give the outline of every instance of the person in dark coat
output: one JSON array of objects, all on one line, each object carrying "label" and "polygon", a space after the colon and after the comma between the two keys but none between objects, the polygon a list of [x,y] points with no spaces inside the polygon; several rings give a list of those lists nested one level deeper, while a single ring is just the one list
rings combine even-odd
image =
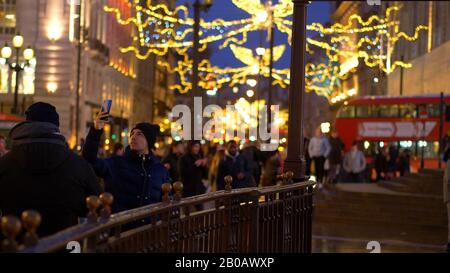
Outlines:
[{"label": "person in dark coat", "polygon": [[330,154],[328,156],[329,165],[328,176],[328,181],[331,183],[337,183],[341,169],[343,157],[343,153],[345,148],[345,144],[343,142],[340,138],[337,131],[334,129],[331,133],[331,137],[329,139],[331,150],[330,149]]},{"label": "person in dark coat", "polygon": [[168,169],[170,177],[173,183],[179,180],[178,163],[179,158],[184,154],[184,147],[185,149],[183,142],[179,141],[175,141],[177,142],[173,142],[170,148],[170,153],[162,160],[162,164]]},{"label": "person in dark coat", "polygon": [[178,168],[180,180],[183,184],[183,197],[188,197],[203,194],[206,192],[206,188],[203,183],[203,179],[207,179],[207,161],[204,157],[201,151],[201,143],[198,141],[189,141],[187,149],[187,153],[180,157],[178,163]]},{"label": "person in dark coat", "polygon": [[282,160],[280,154],[280,153],[277,149],[266,163],[264,170],[264,174],[262,178],[262,186],[272,186],[277,184],[277,176],[281,174],[282,170],[281,169],[281,164]]},{"label": "person in dark coat", "polygon": [[304,149],[305,159],[306,167],[305,174],[306,176],[310,176],[311,174],[311,166],[312,160],[309,154],[308,148],[309,146],[309,142],[310,142],[309,138],[305,137],[304,138]]},{"label": "person in dark coat", "polygon": [[218,172],[217,177],[217,190],[225,190],[225,183],[224,178],[229,175],[233,177],[232,186],[233,189],[240,188],[251,187],[255,186],[254,182],[252,178],[252,170],[245,157],[239,154],[236,141],[232,140],[227,143],[227,149],[225,153],[225,157],[219,164]]},{"label": "person in dark coat", "polygon": [[374,165],[376,173],[376,178],[375,180],[376,182],[382,179],[386,179],[387,163],[387,153],[385,150],[377,148],[375,151],[374,158]]},{"label": "person in dark coat", "polygon": [[151,148],[155,144],[157,134],[159,131],[159,126],[146,123],[139,123],[130,131],[129,144],[126,148],[124,156],[115,156],[103,159],[97,157],[101,137],[105,123],[103,119],[108,117],[108,113],[100,113],[94,122],[94,126],[90,128],[82,153],[84,158],[92,165],[97,176],[104,179],[105,183],[105,191],[112,193],[114,197],[113,212],[118,212],[160,202],[162,198],[162,192],[161,188],[162,184],[170,181],[168,172],[155,156],[151,152]]},{"label": "person in dark coat", "polygon": [[391,143],[388,149],[388,154],[389,154],[387,162],[387,173],[389,178],[391,179],[396,177],[397,163],[399,152],[398,148],[396,147],[394,143]]},{"label": "person in dark coat", "polygon": [[260,164],[261,158],[261,153],[259,149],[254,145],[252,144],[248,144],[250,145],[246,145],[242,151],[242,155],[245,157],[251,168],[254,182],[255,186],[260,184],[261,172],[261,168]]},{"label": "person in dark coat", "polygon": [[400,151],[400,154],[398,162],[398,169],[400,173],[400,176],[403,176],[409,173],[410,173],[410,151],[407,149]]},{"label": "person in dark coat", "polygon": [[10,132],[10,137],[12,141],[12,150],[0,159],[0,210],[3,215],[13,215],[19,218],[24,210],[34,209],[41,214],[42,222],[37,231],[38,237],[43,237],[77,224],[79,217],[86,217],[87,211],[85,200],[89,195],[100,195],[100,187],[92,167],[82,158],[68,149],[64,136],[59,132],[59,117],[54,106],[46,103],[39,102],[30,106],[26,112],[26,121],[18,124]]}]

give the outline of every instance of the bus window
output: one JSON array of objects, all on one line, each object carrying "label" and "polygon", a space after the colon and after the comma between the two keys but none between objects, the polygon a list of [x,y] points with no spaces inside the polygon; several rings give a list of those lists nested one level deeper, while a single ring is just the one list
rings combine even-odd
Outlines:
[{"label": "bus window", "polygon": [[376,108],[378,108],[378,115],[379,117],[390,118],[397,118],[399,115],[399,109],[398,105],[380,105]]},{"label": "bus window", "polygon": [[377,113],[373,111],[376,109],[373,109],[371,105],[358,105],[356,108],[356,116],[359,118],[363,118],[374,117],[378,116],[375,114]]},{"label": "bus window", "polygon": [[428,104],[427,107],[428,117],[439,117],[440,113],[439,112],[439,104]]},{"label": "bus window", "polygon": [[338,118],[354,118],[355,116],[355,107],[351,105],[346,105],[348,106],[342,106],[337,115]]},{"label": "bus window", "polygon": [[417,116],[417,112],[416,105],[410,104],[406,104],[402,105],[399,105],[399,110],[401,119],[402,118],[416,118]]}]

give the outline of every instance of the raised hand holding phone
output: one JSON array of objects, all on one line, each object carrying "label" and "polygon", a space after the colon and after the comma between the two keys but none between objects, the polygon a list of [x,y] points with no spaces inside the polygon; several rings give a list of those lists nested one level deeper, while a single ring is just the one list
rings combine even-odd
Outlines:
[{"label": "raised hand holding phone", "polygon": [[108,119],[110,115],[110,111],[112,103],[112,101],[110,100],[105,100],[102,106],[101,110],[94,121],[94,128],[97,130],[101,130],[104,128],[105,124],[109,122]]}]

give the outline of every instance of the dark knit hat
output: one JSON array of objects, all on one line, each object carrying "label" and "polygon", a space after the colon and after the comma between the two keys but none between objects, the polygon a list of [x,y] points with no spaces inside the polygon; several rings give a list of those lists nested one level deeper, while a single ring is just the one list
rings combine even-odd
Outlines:
[{"label": "dark knit hat", "polygon": [[57,112],[55,107],[53,105],[43,102],[38,102],[33,104],[27,109],[25,113],[27,122],[28,121],[34,121],[47,122],[52,123],[59,127],[59,116]]},{"label": "dark knit hat", "polygon": [[160,132],[160,128],[158,125],[147,123],[143,122],[145,123],[139,123],[130,131],[133,132],[133,130],[137,129],[141,130],[145,137],[147,141],[148,147],[149,149],[153,148],[154,145],[156,141],[156,138],[159,132]]}]

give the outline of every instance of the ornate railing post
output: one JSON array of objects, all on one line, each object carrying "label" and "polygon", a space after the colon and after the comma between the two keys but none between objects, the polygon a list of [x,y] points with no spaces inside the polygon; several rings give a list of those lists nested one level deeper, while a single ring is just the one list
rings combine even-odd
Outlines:
[{"label": "ornate railing post", "polygon": [[260,195],[259,195],[258,191],[254,191],[251,196],[251,205],[249,206],[251,218],[250,223],[250,235],[249,252],[252,253],[260,253],[259,244],[260,225],[259,220],[259,199]]},{"label": "ornate railing post", "polygon": [[107,219],[110,217],[112,210],[111,206],[112,206],[114,199],[113,195],[109,193],[105,192],[106,193],[102,193],[99,198],[103,207],[100,212],[100,215],[102,219]]},{"label": "ornate railing post", "polygon": [[41,223],[41,215],[37,212],[33,210],[28,210],[24,212],[23,212],[21,217],[23,225],[26,231],[27,231],[24,236],[24,243],[25,247],[31,247],[37,245],[39,239],[36,233],[37,228],[38,228]]},{"label": "ornate railing post", "polygon": [[[86,198],[87,209],[88,207],[89,211],[87,215],[87,222],[90,224],[97,223],[98,221],[98,215],[97,211],[101,205],[100,197],[96,196],[90,196]],[[86,238],[85,252],[90,253],[95,252],[96,250],[97,243],[98,239],[98,235],[96,234]]]},{"label": "ornate railing post", "polygon": [[9,253],[16,252],[18,249],[18,245],[16,239],[16,238],[21,231],[22,227],[22,225],[20,221],[17,217],[11,216],[5,216],[1,218],[1,228],[3,235],[6,237],[1,243],[0,251]]},{"label": "ornate railing post", "polygon": [[[180,208],[175,208],[170,211],[168,222],[168,252],[179,252],[181,249],[181,243],[180,237],[182,233],[181,229],[180,216],[181,212]],[[183,184],[180,182],[175,182],[172,187],[174,191],[173,200],[174,203],[181,201],[182,196]]]},{"label": "ornate railing post", "polygon": [[[282,208],[282,226],[283,224],[282,233],[282,248],[279,250],[285,253],[292,253],[293,251],[292,244],[293,246],[293,232],[295,232],[293,228],[294,219],[293,218],[297,217],[293,212],[293,191],[289,191],[282,194],[283,205]],[[293,183],[293,179],[294,173],[291,171],[287,171],[284,176],[285,178],[284,185],[289,185]]]}]

